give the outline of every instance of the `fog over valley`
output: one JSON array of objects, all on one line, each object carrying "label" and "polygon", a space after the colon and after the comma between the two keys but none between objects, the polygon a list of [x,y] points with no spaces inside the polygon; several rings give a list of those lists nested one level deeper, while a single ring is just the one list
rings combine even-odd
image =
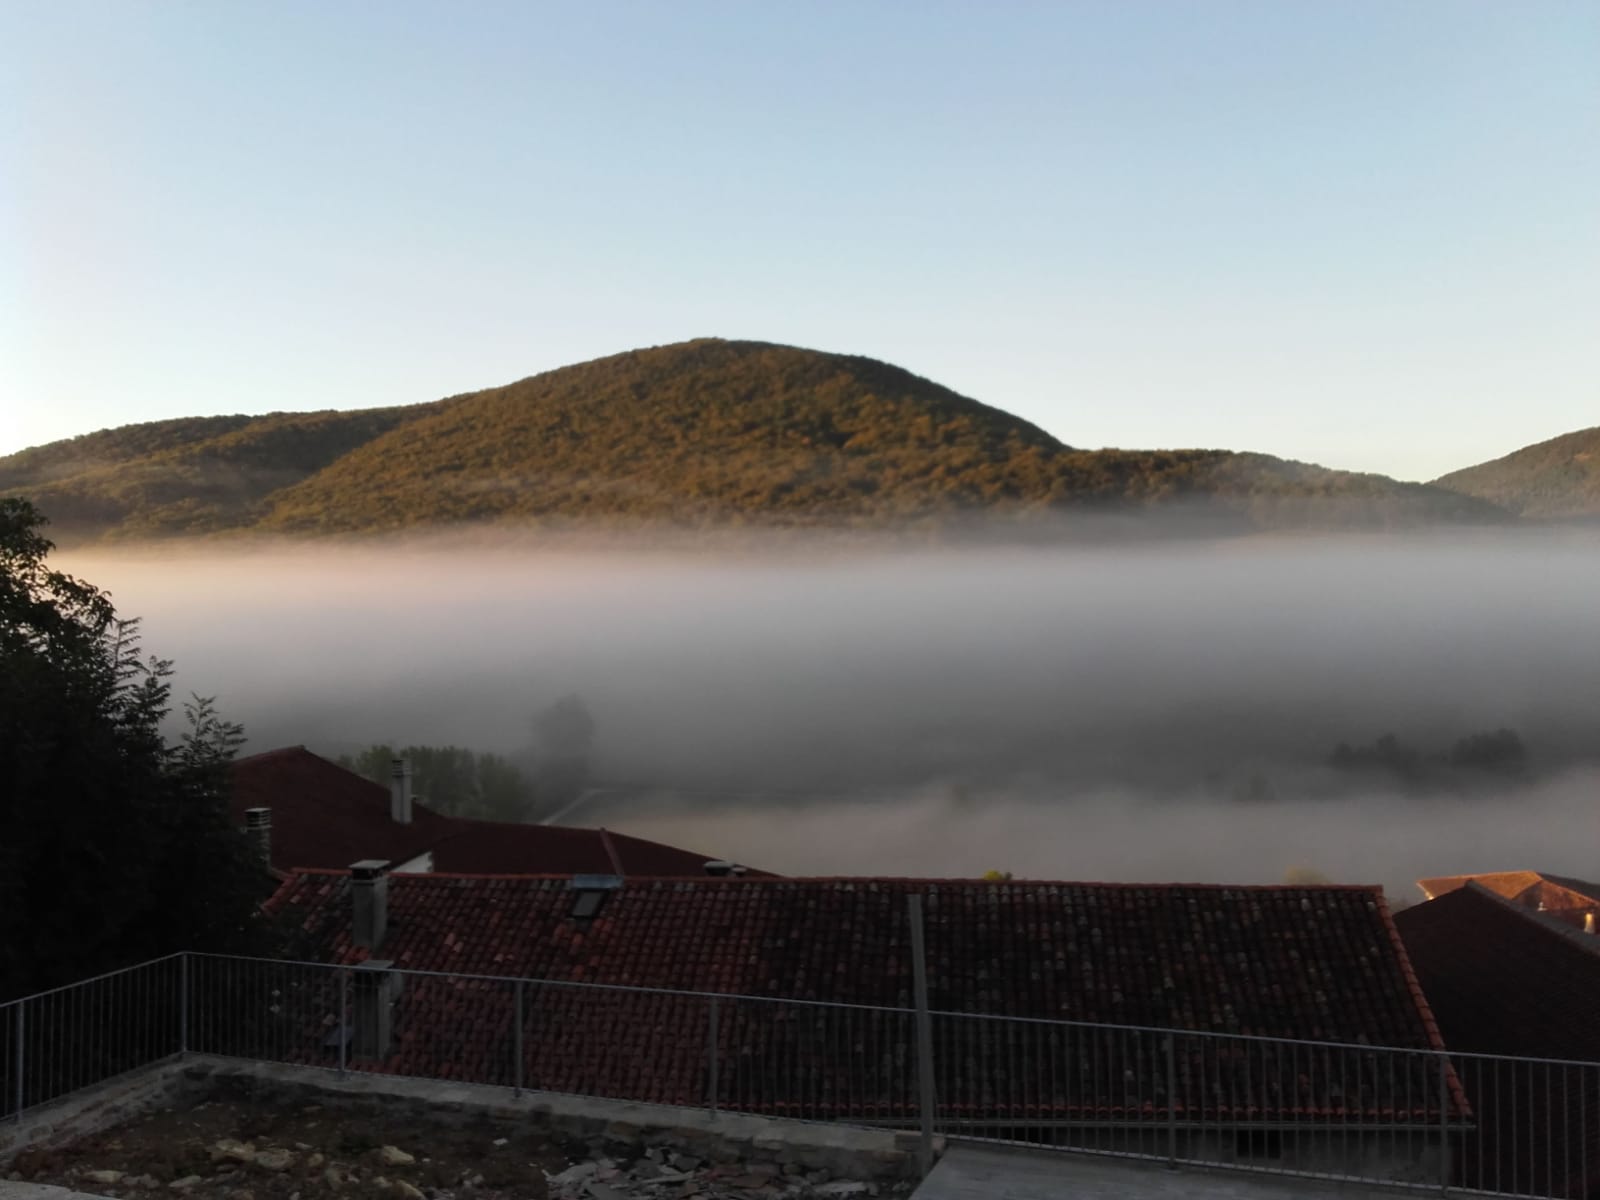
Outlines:
[{"label": "fog over valley", "polygon": [[849,545],[643,553],[451,543],[63,553],[56,564],[111,591],[121,613],[142,617],[146,646],[177,663],[179,688],[218,696],[224,714],[245,724],[252,751],[299,743],[332,756],[374,743],[466,746],[522,759],[532,754],[534,715],[575,692],[595,719],[591,797],[566,817],[728,856],[782,873],[976,875],[990,868],[1044,878],[1277,882],[1291,868],[1311,868],[1341,882],[1380,882],[1401,897],[1418,875],[1526,867],[1593,877],[1600,846],[1600,545],[1595,532],[1519,531],[1437,535],[1281,537],[1020,549]]}]

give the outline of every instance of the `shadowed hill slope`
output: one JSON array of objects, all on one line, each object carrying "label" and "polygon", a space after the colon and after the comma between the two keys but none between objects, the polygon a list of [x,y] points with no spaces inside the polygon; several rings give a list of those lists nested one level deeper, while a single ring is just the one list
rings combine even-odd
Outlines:
[{"label": "shadowed hill slope", "polygon": [[52,519],[52,536],[136,538],[208,533],[250,527],[262,514],[269,496],[314,474],[353,449],[432,408],[428,407],[190,419],[124,427],[29,450],[0,461],[0,492],[24,493]]},{"label": "shadowed hill slope", "polygon": [[212,418],[107,431],[0,459],[0,490],[27,493],[68,536],[120,538],[241,531],[296,535],[355,534],[476,523],[560,528],[600,522],[694,528],[736,525],[889,528],[973,518],[1026,519],[1082,512],[1204,508],[1236,527],[1371,527],[1502,518],[1493,504],[1445,490],[1223,450],[1076,451],[1024,420],[876,360],[760,343],[705,339],[620,354],[424,405],[353,412]]},{"label": "shadowed hill slope", "polygon": [[1600,518],[1600,427],[1593,427],[1525,447],[1498,459],[1451,473],[1433,481],[1438,486],[1488,501],[1515,513],[1540,518]]}]

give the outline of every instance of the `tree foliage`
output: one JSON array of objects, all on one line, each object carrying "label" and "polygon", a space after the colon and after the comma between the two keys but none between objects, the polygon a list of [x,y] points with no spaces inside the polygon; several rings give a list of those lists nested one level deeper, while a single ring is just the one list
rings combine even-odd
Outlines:
[{"label": "tree foliage", "polygon": [[436,747],[409,745],[397,751],[389,744],[375,744],[354,755],[341,756],[339,764],[384,786],[389,786],[393,758],[405,758],[412,766],[414,796],[435,812],[468,818],[516,822],[531,819],[539,804],[532,782],[513,763],[499,755],[453,746]]},{"label": "tree foliage", "polygon": [[1517,732],[1507,727],[1496,730],[1476,733],[1460,739],[1452,747],[1449,757],[1450,764],[1462,768],[1500,773],[1516,773],[1525,768],[1528,761],[1528,750]]},{"label": "tree foliage", "polygon": [[1553,438],[1518,450],[1501,458],[1451,473],[1435,481],[1436,486],[1492,502],[1518,514],[1544,518],[1600,518],[1600,426]]},{"label": "tree foliage", "polygon": [[1047,515],[1207,506],[1232,526],[1379,526],[1433,520],[1490,520],[1506,515],[1486,502],[1438,488],[1222,450],[1080,450],[1019,418],[878,360],[762,343],[703,339],[615,355],[427,405],[348,412],[189,419],[105,431],[0,459],[0,489],[24,491],[76,535],[130,538],[249,530],[296,534],[359,533],[467,523],[511,523],[546,527],[589,526],[938,528],[984,518],[1025,530]]},{"label": "tree foliage", "polygon": [[171,708],[171,663],[142,653],[136,619],[120,617],[107,593],[47,566],[52,544],[42,533],[43,519],[29,503],[0,498],[0,946],[0,997],[26,992],[179,950],[247,950],[264,948],[269,934],[254,914],[271,881],[251,845],[232,824],[226,801],[226,765],[241,740],[240,727],[221,718],[210,699],[195,697],[186,706],[188,733],[169,746],[160,729]]},{"label": "tree foliage", "polygon": [[1526,745],[1514,729],[1501,728],[1473,733],[1455,740],[1447,751],[1426,754],[1402,742],[1393,733],[1386,733],[1369,745],[1339,744],[1329,756],[1329,765],[1339,770],[1387,773],[1411,785],[1440,780],[1443,776],[1464,777],[1476,774],[1516,774],[1528,769],[1530,758]]}]

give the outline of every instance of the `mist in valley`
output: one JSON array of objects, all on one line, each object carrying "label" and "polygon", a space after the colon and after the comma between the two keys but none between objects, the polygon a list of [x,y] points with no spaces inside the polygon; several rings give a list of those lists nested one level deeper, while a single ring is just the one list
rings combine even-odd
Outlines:
[{"label": "mist in valley", "polygon": [[[1524,868],[1600,876],[1600,541],[1593,531],[1504,530],[1430,535],[1271,537],[1024,548],[786,543],[781,553],[702,544],[692,550],[538,549],[523,541],[75,552],[57,564],[111,591],[122,613],[140,616],[147,649],[177,661],[179,689],[217,695],[225,715],[245,723],[252,751],[298,743],[332,756],[374,743],[464,746],[529,759],[536,713],[576,692],[596,721],[590,799],[569,817],[795,874],[976,875],[993,868],[1041,879],[1273,882],[1298,867],[1344,882],[1379,882],[1403,898],[1418,875]],[[1526,757],[1486,765],[1461,758],[1462,738],[1513,729]],[[1403,770],[1376,748],[1386,734],[1408,756]],[[1352,748],[1341,767],[1329,761],[1340,742]]]}]

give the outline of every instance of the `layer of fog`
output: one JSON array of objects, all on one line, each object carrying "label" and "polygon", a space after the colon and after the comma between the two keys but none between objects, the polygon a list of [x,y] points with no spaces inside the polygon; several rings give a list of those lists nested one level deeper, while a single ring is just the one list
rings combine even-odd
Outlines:
[{"label": "layer of fog", "polygon": [[[1297,864],[1343,879],[1398,883],[1421,874],[1532,866],[1579,875],[1599,875],[1600,559],[1594,534],[1519,531],[1448,536],[1264,538],[1065,549],[702,554],[540,553],[524,547],[260,550],[242,555],[75,553],[62,564],[112,591],[122,611],[143,616],[147,648],[178,661],[181,687],[219,696],[226,714],[246,723],[253,750],[297,742],[331,753],[382,740],[525,753],[535,713],[561,695],[577,691],[597,721],[597,780],[621,790],[574,816],[783,871],[972,874],[994,866],[1037,877],[1270,881]],[[1531,751],[1525,778],[1459,778],[1418,796],[1382,775],[1330,771],[1328,751],[1390,733],[1424,753],[1442,752],[1464,734],[1513,727]],[[680,797],[671,805],[637,796],[665,790]]]}]

